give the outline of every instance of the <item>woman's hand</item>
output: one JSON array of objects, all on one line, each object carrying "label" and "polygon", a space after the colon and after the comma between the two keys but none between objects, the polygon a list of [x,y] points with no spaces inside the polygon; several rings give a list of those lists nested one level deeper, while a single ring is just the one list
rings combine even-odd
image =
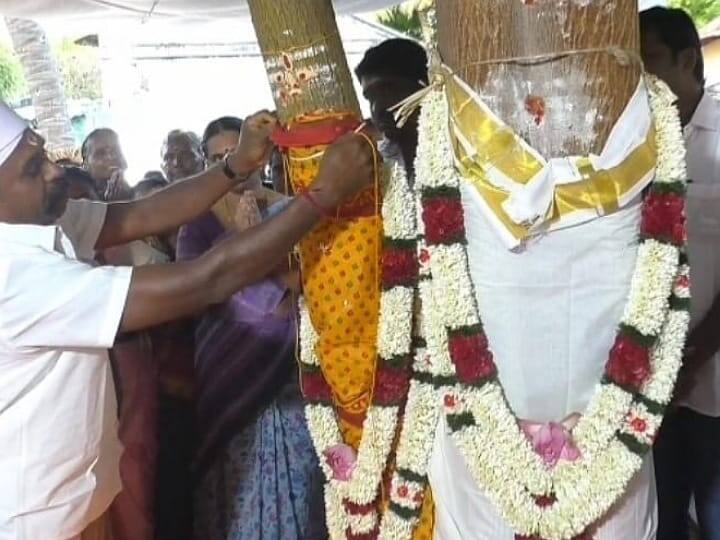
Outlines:
[{"label": "woman's hand", "polygon": [[251,228],[259,224],[262,220],[255,194],[249,191],[242,194],[239,199],[235,209],[234,220],[234,224],[236,232],[241,232]]}]

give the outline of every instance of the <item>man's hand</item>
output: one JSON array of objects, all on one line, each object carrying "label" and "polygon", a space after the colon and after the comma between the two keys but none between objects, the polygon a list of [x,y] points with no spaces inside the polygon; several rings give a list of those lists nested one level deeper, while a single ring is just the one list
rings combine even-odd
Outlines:
[{"label": "man's hand", "polygon": [[324,208],[334,208],[348,200],[365,188],[371,185],[375,174],[375,165],[373,156],[380,156],[375,149],[374,154],[368,139],[357,133],[351,133],[341,137],[326,150],[317,176],[311,187],[314,196],[319,193],[318,199]]},{"label": "man's hand", "polygon": [[277,125],[277,119],[274,114],[267,111],[260,111],[246,118],[243,122],[239,145],[229,158],[229,163],[233,171],[241,174],[248,173],[260,167],[268,160],[273,147],[270,137]]},{"label": "man's hand", "polygon": [[127,184],[124,178],[124,172],[120,169],[116,169],[112,172],[111,176],[106,185],[105,193],[103,195],[103,200],[110,202],[129,199],[131,198]]}]

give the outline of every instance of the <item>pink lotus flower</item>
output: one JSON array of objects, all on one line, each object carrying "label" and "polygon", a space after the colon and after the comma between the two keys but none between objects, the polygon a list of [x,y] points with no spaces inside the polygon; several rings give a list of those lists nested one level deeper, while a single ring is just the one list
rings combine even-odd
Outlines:
[{"label": "pink lotus flower", "polygon": [[562,423],[551,422],[543,424],[526,421],[520,421],[520,426],[536,453],[541,456],[546,464],[551,467],[555,466],[559,460],[574,461],[580,458],[580,452],[573,442],[570,431],[577,421],[577,416],[573,415]]},{"label": "pink lotus flower", "polygon": [[333,473],[333,479],[344,481],[349,481],[356,466],[357,456],[355,450],[351,447],[345,444],[337,444],[323,451],[325,462],[331,469]]}]

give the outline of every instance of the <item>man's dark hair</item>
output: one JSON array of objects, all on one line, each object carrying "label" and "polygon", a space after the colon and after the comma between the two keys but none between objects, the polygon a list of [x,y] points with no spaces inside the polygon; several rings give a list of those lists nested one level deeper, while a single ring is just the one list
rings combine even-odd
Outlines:
[{"label": "man's dark hair", "polygon": [[243,122],[240,118],[229,116],[224,116],[209,123],[204,132],[202,139],[202,151],[207,158],[207,145],[210,139],[216,135],[224,131],[236,131],[240,134]]},{"label": "man's dark hair", "polygon": [[94,130],[89,134],[87,136],[83,142],[81,148],[81,155],[83,163],[85,163],[88,157],[89,145],[93,138],[99,135],[104,134],[109,134],[117,136],[117,133],[113,130],[109,128],[99,128]]},{"label": "man's dark hair", "polygon": [[404,78],[416,83],[420,81],[424,84],[428,83],[427,55],[423,47],[413,40],[396,38],[385,41],[367,50],[362,61],[355,69],[355,73],[358,79],[371,75],[392,75]]},{"label": "man's dark hair", "polygon": [[703,85],[705,81],[704,64],[701,41],[696,26],[688,13],[681,9],[673,8],[655,7],[640,13],[640,33],[654,32],[661,42],[672,51],[675,60],[683,50],[692,49],[696,51],[698,60],[695,69],[694,74],[697,81]]}]

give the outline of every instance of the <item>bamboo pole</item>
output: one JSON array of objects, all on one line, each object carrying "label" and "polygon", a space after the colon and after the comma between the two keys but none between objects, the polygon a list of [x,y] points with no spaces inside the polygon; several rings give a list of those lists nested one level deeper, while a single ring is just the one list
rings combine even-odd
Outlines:
[{"label": "bamboo pole", "polygon": [[548,157],[599,153],[638,83],[640,71],[638,62],[623,67],[610,54],[598,52],[573,55],[531,66],[499,63],[471,65],[476,62],[613,46],[639,53],[639,33],[636,0],[439,0],[437,8],[439,49],[444,61],[478,92],[488,105],[535,148]]}]

